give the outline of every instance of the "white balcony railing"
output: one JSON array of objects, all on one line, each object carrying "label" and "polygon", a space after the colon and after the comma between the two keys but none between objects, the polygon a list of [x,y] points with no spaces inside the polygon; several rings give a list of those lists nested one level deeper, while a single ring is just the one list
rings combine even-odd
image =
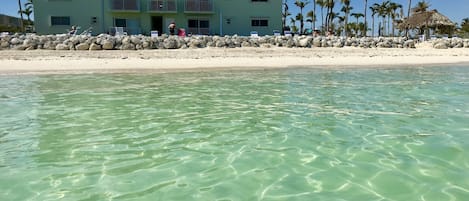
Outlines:
[{"label": "white balcony railing", "polygon": [[147,3],[149,3],[148,10],[149,8],[149,12],[177,12],[177,5],[176,0],[151,0]]},{"label": "white balcony railing", "polygon": [[115,11],[140,11],[140,0],[111,0],[111,9]]},{"label": "white balcony railing", "polygon": [[186,0],[185,3],[185,12],[212,12],[214,11],[213,4],[213,0]]}]

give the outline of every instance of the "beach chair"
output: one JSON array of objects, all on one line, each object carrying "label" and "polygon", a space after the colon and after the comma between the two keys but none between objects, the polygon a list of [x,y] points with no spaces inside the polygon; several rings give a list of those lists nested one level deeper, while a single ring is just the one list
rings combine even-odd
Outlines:
[{"label": "beach chair", "polygon": [[250,37],[257,38],[259,37],[258,32],[256,31],[251,31],[250,33]]},{"label": "beach chair", "polygon": [[273,35],[276,36],[280,36],[281,34],[279,30],[273,30]]},{"label": "beach chair", "polygon": [[93,27],[89,27],[89,28],[85,30],[84,29],[82,33],[80,33],[80,35],[91,36]]},{"label": "beach chair", "polygon": [[126,36],[127,34],[128,33],[124,31],[124,27],[115,27],[115,36]]},{"label": "beach chair", "polygon": [[152,38],[157,38],[159,36],[159,32],[157,30],[154,30],[150,31],[150,34]]}]

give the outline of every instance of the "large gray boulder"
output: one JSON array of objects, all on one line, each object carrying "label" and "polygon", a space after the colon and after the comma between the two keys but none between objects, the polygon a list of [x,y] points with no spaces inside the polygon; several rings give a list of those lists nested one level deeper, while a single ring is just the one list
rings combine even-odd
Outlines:
[{"label": "large gray boulder", "polygon": [[102,45],[102,49],[106,50],[110,50],[114,49],[114,42],[110,40],[106,40],[108,39],[104,40],[103,39]]},{"label": "large gray boulder", "polygon": [[136,50],[136,46],[134,44],[130,43],[125,43],[125,44],[123,43],[120,47],[121,50]]},{"label": "large gray boulder", "polygon": [[301,47],[311,47],[311,41],[314,39],[311,37],[303,37],[305,38],[300,38],[298,42],[300,48]]},{"label": "large gray boulder", "polygon": [[56,45],[53,41],[46,41],[43,46],[42,48],[46,50],[55,50],[56,48],[57,43]]},{"label": "large gray boulder", "polygon": [[321,37],[317,37],[313,39],[313,45],[312,43],[313,47],[321,47],[322,46]]},{"label": "large gray boulder", "polygon": [[191,48],[199,48],[203,47],[202,42],[202,40],[195,38],[191,40],[190,40],[188,44],[188,47]]},{"label": "large gray boulder", "polygon": [[344,47],[345,43],[345,41],[338,40],[333,43],[333,47],[340,48]]},{"label": "large gray boulder", "polygon": [[251,43],[247,41],[243,41],[241,44],[241,47],[252,47]]},{"label": "large gray boulder", "polygon": [[403,47],[406,48],[415,48],[415,44],[414,40],[408,40],[404,42]]},{"label": "large gray boulder", "polygon": [[90,49],[90,45],[87,43],[81,43],[75,46],[76,51],[77,50],[88,50]]},{"label": "large gray boulder", "polygon": [[179,41],[177,37],[170,37],[166,39],[165,39],[163,43],[163,47],[166,49],[178,49],[179,47]]},{"label": "large gray boulder", "polygon": [[226,45],[226,44],[224,40],[219,40],[215,42],[215,46],[219,48],[227,46]]},{"label": "large gray boulder", "polygon": [[19,45],[23,43],[23,41],[21,39],[17,38],[12,38],[10,42],[10,44],[15,45]]},{"label": "large gray boulder", "polygon": [[465,40],[464,43],[464,48],[469,48],[469,40]]},{"label": "large gray boulder", "polygon": [[29,47],[28,46],[22,45],[18,45],[13,48],[15,50],[25,50]]},{"label": "large gray boulder", "polygon": [[5,49],[9,48],[10,46],[9,42],[5,41],[2,41],[0,44],[0,48]]},{"label": "large gray boulder", "polygon": [[59,45],[58,43],[55,47],[56,50],[70,50],[70,47],[68,45],[61,43]]},{"label": "large gray boulder", "polygon": [[139,37],[135,36],[131,36],[130,39],[131,43],[135,44],[136,45],[141,44],[141,39]]},{"label": "large gray boulder", "polygon": [[93,42],[90,46],[89,50],[102,50],[102,49],[101,45],[94,43]]},{"label": "large gray boulder", "polygon": [[433,48],[438,49],[447,49],[449,48],[447,42],[443,41],[438,41],[433,44]]}]

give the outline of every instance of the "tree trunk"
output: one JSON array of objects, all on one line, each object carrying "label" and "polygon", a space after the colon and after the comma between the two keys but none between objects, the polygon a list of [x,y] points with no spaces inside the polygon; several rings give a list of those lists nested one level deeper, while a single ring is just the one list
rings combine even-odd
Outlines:
[{"label": "tree trunk", "polygon": [[19,14],[20,12],[21,19],[20,23],[21,31],[24,32],[24,19],[22,9],[21,0],[18,0],[19,10]]},{"label": "tree trunk", "polygon": [[313,0],[313,14],[312,19],[313,17],[312,21],[313,19],[312,26],[312,30],[314,31],[316,27],[316,0]]},{"label": "tree trunk", "polygon": [[392,34],[394,38],[395,36],[395,25],[394,24],[395,18],[392,18]]},{"label": "tree trunk", "polygon": [[[409,0],[408,11],[407,15],[407,19],[411,18],[410,17],[411,8],[412,0]],[[409,35],[409,30],[407,26],[405,28],[405,36],[408,37]]]},{"label": "tree trunk", "polygon": [[392,16],[388,15],[388,20],[387,24],[388,34],[387,33],[388,37],[390,35],[390,31],[391,27],[390,26],[391,17]]},{"label": "tree trunk", "polygon": [[349,34],[348,33],[347,26],[348,28],[348,12],[345,12],[344,21],[344,29],[345,37],[347,38]]},{"label": "tree trunk", "polygon": [[367,19],[367,0],[365,0],[364,15],[364,26],[363,30],[364,29],[362,33],[362,36],[366,37],[367,35],[367,26],[368,28]]},{"label": "tree trunk", "polygon": [[300,35],[303,34],[304,30],[304,22],[303,9],[304,8],[300,7],[300,11],[302,19],[301,17],[300,21],[301,19],[300,24]]},{"label": "tree trunk", "polygon": [[324,19],[324,11],[323,13],[324,8],[322,6],[321,8],[321,19],[322,23],[321,21],[322,25],[322,27],[321,28],[323,32],[324,30],[323,29],[325,28]]}]

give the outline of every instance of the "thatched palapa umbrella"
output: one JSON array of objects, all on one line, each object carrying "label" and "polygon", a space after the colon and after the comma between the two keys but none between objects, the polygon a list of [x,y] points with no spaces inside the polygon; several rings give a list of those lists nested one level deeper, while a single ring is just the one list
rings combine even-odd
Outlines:
[{"label": "thatched palapa umbrella", "polygon": [[443,15],[436,10],[430,10],[432,11],[428,11],[418,12],[413,14],[407,19],[405,19],[399,23],[398,27],[402,30],[407,29],[420,29],[421,33],[425,30],[429,28],[431,29],[446,30],[451,30],[455,27],[455,23],[454,23],[447,17]]}]

